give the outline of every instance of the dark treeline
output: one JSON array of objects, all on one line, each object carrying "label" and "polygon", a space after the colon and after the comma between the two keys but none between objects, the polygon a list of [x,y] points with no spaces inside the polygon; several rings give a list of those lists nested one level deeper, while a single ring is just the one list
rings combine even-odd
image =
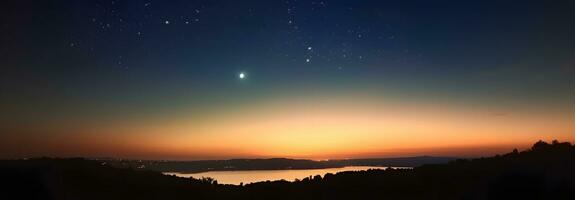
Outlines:
[{"label": "dark treeline", "polygon": [[294,182],[283,181],[263,182],[239,186],[218,184],[216,180],[184,178],[163,175],[158,172],[116,168],[92,160],[76,159],[38,159],[2,161],[0,172],[3,199],[191,199],[575,199],[575,147],[569,143],[562,143],[555,141],[551,144],[539,141],[530,149],[522,152],[514,151],[508,154],[470,160],[460,159],[444,164],[425,165],[411,169],[394,169],[353,172],[345,172],[305,178]]},{"label": "dark treeline", "polygon": [[108,165],[121,168],[129,168],[149,170],[164,172],[182,172],[193,173],[209,171],[242,170],[273,170],[296,169],[313,169],[332,168],[350,166],[383,166],[406,167],[413,167],[428,164],[433,164],[446,163],[456,159],[449,157],[442,157],[420,156],[418,157],[384,158],[356,159],[334,160],[316,161],[312,160],[279,158],[263,159],[241,159],[219,160],[183,161],[126,160],[110,159],[99,159],[100,162],[104,162]]}]

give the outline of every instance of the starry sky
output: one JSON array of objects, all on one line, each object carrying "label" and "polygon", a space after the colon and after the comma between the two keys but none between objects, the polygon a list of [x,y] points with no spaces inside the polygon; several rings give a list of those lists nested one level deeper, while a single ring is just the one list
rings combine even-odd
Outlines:
[{"label": "starry sky", "polygon": [[104,156],[159,159],[212,159],[246,157],[287,157],[312,159],[417,155],[443,155],[478,156],[523,147],[540,139],[575,140],[575,16],[575,2],[566,0],[550,1],[482,1],[270,0],[167,0],[7,0],[0,9],[0,157],[67,156]]}]

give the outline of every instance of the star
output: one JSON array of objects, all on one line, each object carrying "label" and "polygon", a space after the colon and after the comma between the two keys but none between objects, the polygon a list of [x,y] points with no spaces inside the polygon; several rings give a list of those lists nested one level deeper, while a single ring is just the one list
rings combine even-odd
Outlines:
[{"label": "star", "polygon": [[166,20],[164,23],[167,25],[170,24],[170,21]]},{"label": "star", "polygon": [[240,80],[241,79],[242,80],[246,78],[246,74],[244,72],[240,72],[238,76]]},{"label": "star", "polygon": [[311,61],[308,57],[308,59],[306,59],[306,62],[309,63]]}]

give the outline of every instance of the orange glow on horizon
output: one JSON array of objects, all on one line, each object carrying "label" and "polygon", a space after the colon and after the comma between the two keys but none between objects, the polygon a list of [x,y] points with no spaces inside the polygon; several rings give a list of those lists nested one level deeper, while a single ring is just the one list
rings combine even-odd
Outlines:
[{"label": "orange glow on horizon", "polygon": [[[548,140],[557,139],[565,141],[573,141],[575,128],[570,122],[575,121],[575,116],[552,112],[533,114],[540,111],[510,111],[514,114],[507,116],[494,116],[483,108],[471,108],[466,106],[435,104],[424,104],[406,101],[366,101],[367,98],[351,98],[326,101],[320,98],[302,99],[287,98],[289,100],[232,108],[223,108],[215,112],[174,119],[157,120],[153,122],[128,122],[113,124],[87,124],[53,130],[62,134],[56,134],[50,138],[33,139],[22,137],[17,139],[20,145],[31,149],[19,149],[22,155],[32,155],[39,152],[50,152],[55,155],[102,156],[137,158],[172,159],[212,159],[245,157],[279,157],[321,159],[329,159],[367,157],[385,157],[426,155],[473,156],[507,152],[515,148],[523,148],[540,139]],[[82,132],[82,135],[75,136],[69,132]],[[16,146],[4,148],[23,148]]]}]

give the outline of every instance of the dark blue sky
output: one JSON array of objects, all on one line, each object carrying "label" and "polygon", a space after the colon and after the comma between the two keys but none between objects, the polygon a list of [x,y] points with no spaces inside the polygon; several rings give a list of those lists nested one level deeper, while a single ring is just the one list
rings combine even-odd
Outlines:
[{"label": "dark blue sky", "polygon": [[89,103],[87,99],[100,99],[110,107],[130,102],[152,106],[156,105],[145,100],[150,98],[171,105],[181,100],[182,92],[186,102],[194,96],[210,99],[210,95],[237,91],[238,87],[235,77],[241,70],[249,74],[250,92],[242,92],[251,98],[261,92],[302,84],[309,87],[320,86],[330,88],[361,86],[388,86],[397,90],[426,90],[455,95],[471,95],[475,98],[516,95],[521,101],[529,98],[573,101],[575,38],[573,1],[526,1],[520,2],[504,1],[244,1],[240,2],[232,1],[50,1],[8,1],[2,9],[1,59],[2,63],[1,87],[2,105],[18,110],[22,107],[60,106]]},{"label": "dark blue sky", "polygon": [[[563,108],[575,106],[575,1],[378,1],[374,0],[334,1],[327,0],[237,1],[206,0],[202,1],[70,0],[9,0],[3,2],[0,11],[0,105],[2,122],[11,125],[50,123],[73,119],[88,121],[105,118],[124,118],[170,113],[186,108],[199,110],[226,105],[245,105],[261,103],[271,96],[316,94],[328,96],[354,91],[407,98],[474,105],[485,105]],[[245,81],[236,78],[241,71],[247,74]]]}]

